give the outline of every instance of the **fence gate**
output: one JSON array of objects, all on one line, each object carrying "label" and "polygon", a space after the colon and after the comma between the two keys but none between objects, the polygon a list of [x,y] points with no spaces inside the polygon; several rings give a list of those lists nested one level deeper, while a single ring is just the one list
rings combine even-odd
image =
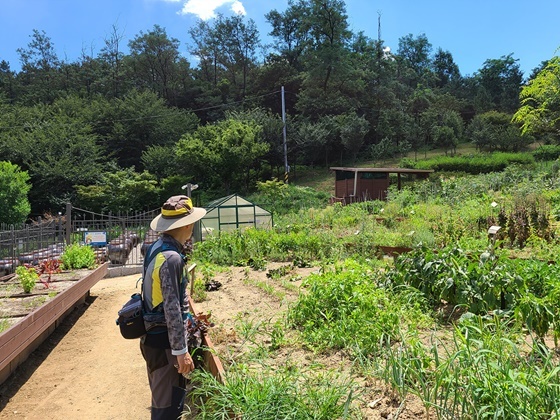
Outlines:
[{"label": "fence gate", "polygon": [[157,239],[157,234],[149,228],[150,221],[159,214],[159,209],[142,213],[134,212],[101,214],[74,207],[67,203],[66,212],[66,243],[70,244],[77,243],[89,245],[93,247],[100,262],[108,261],[112,266],[123,265],[142,265],[145,248]]}]

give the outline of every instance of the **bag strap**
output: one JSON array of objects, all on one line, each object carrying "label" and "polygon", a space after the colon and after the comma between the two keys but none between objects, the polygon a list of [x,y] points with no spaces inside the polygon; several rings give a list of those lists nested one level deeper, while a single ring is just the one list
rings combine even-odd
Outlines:
[{"label": "bag strap", "polygon": [[[157,241],[150,245],[146,252],[147,257],[144,261],[143,266],[143,273],[141,291],[142,301],[144,302],[144,279],[147,270],[150,264],[157,255],[161,252],[172,250],[176,252],[181,255],[179,250],[174,246],[164,242],[157,248],[152,252],[152,248],[154,247]],[[184,301],[187,279],[184,274],[181,279],[180,286],[180,292],[179,301],[182,302]]]}]

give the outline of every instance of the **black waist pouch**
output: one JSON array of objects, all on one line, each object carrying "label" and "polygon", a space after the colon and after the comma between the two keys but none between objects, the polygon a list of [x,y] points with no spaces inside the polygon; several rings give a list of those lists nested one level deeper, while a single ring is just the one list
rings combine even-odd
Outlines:
[{"label": "black waist pouch", "polygon": [[136,293],[131,296],[131,298],[118,312],[118,316],[116,323],[119,327],[122,336],[127,339],[134,339],[139,338],[146,334],[146,331],[144,323],[143,314],[142,299],[140,293]]},{"label": "black waist pouch", "polygon": [[166,327],[156,327],[151,329],[146,334],[144,340],[144,344],[151,347],[155,348],[166,349],[170,349],[171,347],[169,339],[168,332]]}]

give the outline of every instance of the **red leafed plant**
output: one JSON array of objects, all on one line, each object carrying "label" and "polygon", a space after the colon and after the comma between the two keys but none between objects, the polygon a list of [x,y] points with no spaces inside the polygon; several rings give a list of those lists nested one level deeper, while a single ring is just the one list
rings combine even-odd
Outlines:
[{"label": "red leafed plant", "polygon": [[47,259],[42,261],[41,261],[37,269],[39,276],[46,274],[47,278],[46,282],[40,279],[41,283],[43,283],[48,289],[48,285],[51,281],[52,274],[61,273],[61,264],[60,260],[56,259]]}]

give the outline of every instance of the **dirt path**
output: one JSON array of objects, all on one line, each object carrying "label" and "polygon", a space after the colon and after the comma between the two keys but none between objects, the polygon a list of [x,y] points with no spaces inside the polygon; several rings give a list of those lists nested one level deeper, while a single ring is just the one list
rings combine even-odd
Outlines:
[{"label": "dirt path", "polygon": [[150,395],[144,361],[140,353],[138,340],[126,340],[121,337],[115,323],[116,313],[134,290],[138,274],[124,277],[102,279],[92,288],[86,305],[76,310],[65,319],[61,325],[0,388],[0,419],[150,419]]}]

